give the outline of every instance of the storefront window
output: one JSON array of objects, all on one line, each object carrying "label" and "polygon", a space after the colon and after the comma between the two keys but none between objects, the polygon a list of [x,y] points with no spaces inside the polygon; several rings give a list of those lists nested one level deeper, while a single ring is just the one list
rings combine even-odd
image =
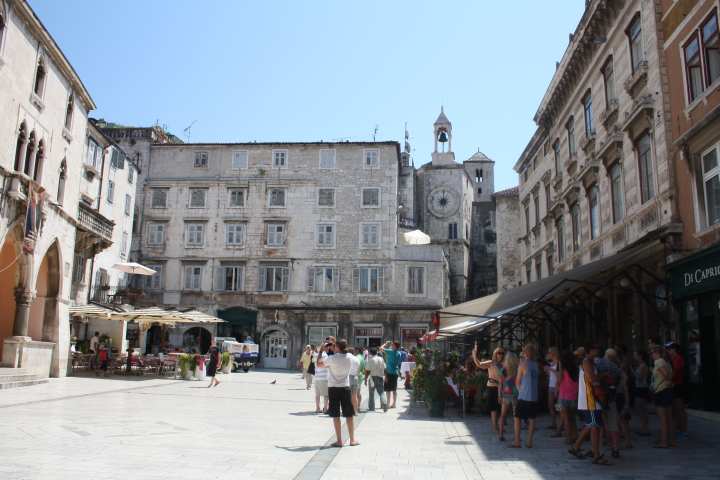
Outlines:
[{"label": "storefront window", "polygon": [[400,326],[400,337],[401,345],[407,349],[417,346],[417,342],[427,331],[427,327],[404,327]]},{"label": "storefront window", "polygon": [[307,340],[307,344],[315,346],[322,344],[327,336],[337,336],[337,326],[331,325],[333,326],[312,326],[308,327]]},{"label": "storefront window", "polygon": [[383,331],[383,327],[380,326],[376,327],[354,327],[354,333],[355,345],[363,347],[378,347],[382,345]]}]

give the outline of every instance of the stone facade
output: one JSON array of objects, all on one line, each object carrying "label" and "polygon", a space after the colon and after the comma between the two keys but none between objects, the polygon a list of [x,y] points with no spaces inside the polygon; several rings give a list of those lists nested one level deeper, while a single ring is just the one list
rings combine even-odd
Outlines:
[{"label": "stone facade", "polygon": [[[0,307],[4,311],[0,325],[0,341],[11,348],[3,348],[3,364],[22,367],[27,352],[41,351],[42,369],[31,359],[26,359],[40,375],[64,375],[67,367],[70,335],[67,308],[70,301],[76,225],[85,219],[80,210],[80,182],[88,111],[96,107],[89,94],[62,52],[25,1],[13,0],[0,2],[0,146],[0,169],[5,187],[2,196],[0,231]],[[23,244],[28,199],[38,202],[34,242]]]},{"label": "stone facade", "polygon": [[497,291],[504,291],[519,286],[520,278],[519,268],[520,264],[518,237],[520,238],[521,225],[518,221],[521,215],[520,205],[518,197],[518,187],[508,189],[497,192],[493,195],[495,202],[495,217],[497,237]]},{"label": "stone facade", "polygon": [[611,255],[643,238],[672,234],[677,228],[673,197],[675,189],[668,153],[668,118],[664,111],[665,94],[661,80],[660,55],[656,6],[652,1],[599,1],[590,1],[535,116],[538,129],[514,167],[520,176],[519,197],[523,208],[521,239],[522,281],[529,282]]},{"label": "stone facade", "polygon": [[[130,157],[149,146],[137,197],[139,224],[134,248],[138,260],[160,272],[145,282],[141,303],[199,307],[231,322],[218,333],[241,337],[249,334],[260,340],[267,366],[290,367],[307,341],[318,341],[317,335],[346,335],[352,342],[377,344],[381,339],[405,337],[409,345],[417,329],[427,330],[432,312],[444,305],[447,265],[440,247],[399,245],[398,185],[403,162],[397,142],[339,143],[162,144],[150,137],[134,138],[132,133],[150,130],[106,127],[102,131],[128,151]],[[135,150],[125,146],[133,140]]]}]

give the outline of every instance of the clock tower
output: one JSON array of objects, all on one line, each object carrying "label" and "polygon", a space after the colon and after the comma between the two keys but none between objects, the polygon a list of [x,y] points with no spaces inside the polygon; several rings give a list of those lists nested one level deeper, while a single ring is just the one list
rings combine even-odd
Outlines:
[{"label": "clock tower", "polygon": [[451,303],[459,303],[468,299],[471,238],[471,226],[474,191],[470,176],[463,165],[456,162],[452,146],[453,135],[452,124],[442,108],[433,126],[434,146],[431,162],[424,165],[417,171],[418,207],[419,227],[431,237],[432,243],[442,245],[449,260],[449,294]]}]

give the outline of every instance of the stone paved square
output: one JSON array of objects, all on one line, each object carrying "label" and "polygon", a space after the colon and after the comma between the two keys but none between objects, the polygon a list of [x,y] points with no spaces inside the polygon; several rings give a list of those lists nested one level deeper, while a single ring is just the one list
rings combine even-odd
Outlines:
[{"label": "stone paved square", "polygon": [[720,458],[717,454],[720,426],[710,420],[692,418],[690,438],[674,450],[652,450],[650,438],[636,438],[636,449],[622,451],[623,457],[611,467],[592,467],[589,462],[571,458],[557,439],[549,439],[542,418],[534,449],[512,450],[493,440],[486,417],[457,418],[457,411],[448,407],[446,419],[430,419],[423,407],[410,407],[409,396],[401,388],[399,408],[388,413],[362,413],[358,422],[359,447],[325,448],[331,441],[331,422],[326,416],[314,414],[313,393],[306,391],[298,374],[258,370],[247,374],[222,375],[220,387],[207,390],[206,383],[153,379],[107,379],[67,377],[36,387],[0,392],[0,459],[0,477],[4,480],[57,480],[81,478],[134,479],[214,479],[237,478],[276,479],[388,478],[399,479],[550,479],[579,477],[621,479],[720,479]]}]

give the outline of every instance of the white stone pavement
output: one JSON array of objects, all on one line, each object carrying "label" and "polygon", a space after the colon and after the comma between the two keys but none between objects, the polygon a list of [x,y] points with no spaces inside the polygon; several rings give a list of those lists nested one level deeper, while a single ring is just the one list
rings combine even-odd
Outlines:
[{"label": "white stone pavement", "polygon": [[205,388],[205,383],[161,380],[75,378],[53,379],[49,384],[0,392],[0,480],[81,479],[227,479],[242,478],[269,479],[365,478],[422,479],[568,478],[579,477],[624,479],[647,478],[720,479],[720,456],[718,452],[720,425],[704,420],[693,420],[691,439],[675,450],[651,450],[648,438],[638,442],[639,448],[625,452],[616,466],[596,467],[568,456],[559,441],[547,438],[547,431],[541,431],[534,450],[511,450],[491,439],[486,418],[430,420],[422,408],[408,409],[408,396],[402,389],[400,407],[387,413],[367,413],[358,418],[360,447],[324,448],[331,439],[331,422],[326,416],[314,415],[313,393],[306,391],[298,374],[261,371],[220,377],[224,382],[214,390]]}]

